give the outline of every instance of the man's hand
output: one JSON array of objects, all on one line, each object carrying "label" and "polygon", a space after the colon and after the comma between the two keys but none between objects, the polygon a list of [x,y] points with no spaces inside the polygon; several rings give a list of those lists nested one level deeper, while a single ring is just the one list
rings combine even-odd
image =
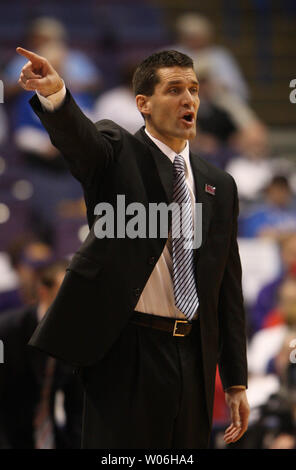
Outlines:
[{"label": "man's hand", "polygon": [[231,422],[230,426],[225,430],[224,437],[224,441],[228,444],[233,443],[240,439],[247,429],[248,425],[248,419],[250,411],[248,402],[245,390],[235,389],[236,388],[229,389],[225,392],[225,399],[228,406],[230,410]]},{"label": "man's hand", "polygon": [[27,91],[38,91],[42,95],[46,97],[57,92],[62,89],[64,84],[62,79],[47,60],[47,59],[25,49],[18,47],[16,50],[19,54],[25,57],[29,60],[22,69],[18,83]]}]

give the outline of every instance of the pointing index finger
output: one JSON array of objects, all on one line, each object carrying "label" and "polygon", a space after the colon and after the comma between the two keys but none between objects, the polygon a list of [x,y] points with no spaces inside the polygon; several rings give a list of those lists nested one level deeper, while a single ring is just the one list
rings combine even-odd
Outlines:
[{"label": "pointing index finger", "polygon": [[25,57],[29,60],[35,65],[40,64],[41,61],[42,63],[42,57],[32,52],[21,47],[17,47],[16,49],[17,53]]}]

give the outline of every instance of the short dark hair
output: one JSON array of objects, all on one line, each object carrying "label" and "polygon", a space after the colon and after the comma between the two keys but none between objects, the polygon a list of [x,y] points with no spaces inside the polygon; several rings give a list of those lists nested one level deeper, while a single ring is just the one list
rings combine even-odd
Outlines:
[{"label": "short dark hair", "polygon": [[289,182],[286,176],[282,175],[275,175],[268,184],[267,186],[267,190],[271,188],[276,186],[281,188],[284,189],[291,190]]},{"label": "short dark hair", "polygon": [[133,77],[133,90],[135,95],[142,94],[146,96],[150,96],[153,95],[155,86],[160,80],[156,70],[161,68],[178,66],[184,68],[194,68],[192,59],[188,56],[180,52],[173,50],[168,51],[163,51],[154,53],[144,60],[137,68]]}]

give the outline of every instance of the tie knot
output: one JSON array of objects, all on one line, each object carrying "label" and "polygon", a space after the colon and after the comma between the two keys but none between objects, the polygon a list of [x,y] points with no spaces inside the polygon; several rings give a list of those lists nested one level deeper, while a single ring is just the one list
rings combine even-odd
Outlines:
[{"label": "tie knot", "polygon": [[186,166],[185,165],[185,161],[182,155],[176,155],[174,159],[174,164],[173,162],[174,167],[174,171],[177,173],[185,173]]}]

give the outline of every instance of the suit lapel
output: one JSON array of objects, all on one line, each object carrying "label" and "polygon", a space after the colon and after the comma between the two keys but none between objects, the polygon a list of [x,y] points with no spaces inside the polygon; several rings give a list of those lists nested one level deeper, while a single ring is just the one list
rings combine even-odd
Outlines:
[{"label": "suit lapel", "polygon": [[[208,194],[205,190],[206,184],[214,184],[209,174],[207,167],[199,157],[190,152],[190,159],[196,190],[196,202],[202,203],[202,244],[205,243],[211,219],[213,206],[215,200],[215,196]],[[166,201],[169,205],[173,199],[173,165],[169,159],[163,154],[145,132],[144,127],[142,127],[135,135],[140,141],[145,143],[148,145],[153,157],[157,170],[158,175],[166,197]]]},{"label": "suit lapel", "polygon": [[166,201],[168,204],[172,202],[173,196],[173,165],[168,157],[162,153],[159,149],[150,138],[149,138],[144,129],[144,126],[134,135],[141,141],[148,145],[154,161],[160,181],[166,197]]},{"label": "suit lapel", "polygon": [[211,179],[206,166],[200,158],[190,152],[190,160],[194,179],[196,191],[196,202],[202,204],[202,246],[205,243],[208,232],[212,214],[213,210],[213,205],[216,197],[209,194],[205,191],[206,184],[212,184],[214,185]]},{"label": "suit lapel", "polygon": [[[27,352],[27,356],[29,364],[32,374],[37,382],[35,383],[41,384],[43,375],[43,371],[46,358],[46,354],[38,350],[38,351],[32,348],[28,347]],[[37,326],[38,325],[37,310],[36,308],[32,308],[27,318],[26,331],[26,343],[28,342]]]}]

